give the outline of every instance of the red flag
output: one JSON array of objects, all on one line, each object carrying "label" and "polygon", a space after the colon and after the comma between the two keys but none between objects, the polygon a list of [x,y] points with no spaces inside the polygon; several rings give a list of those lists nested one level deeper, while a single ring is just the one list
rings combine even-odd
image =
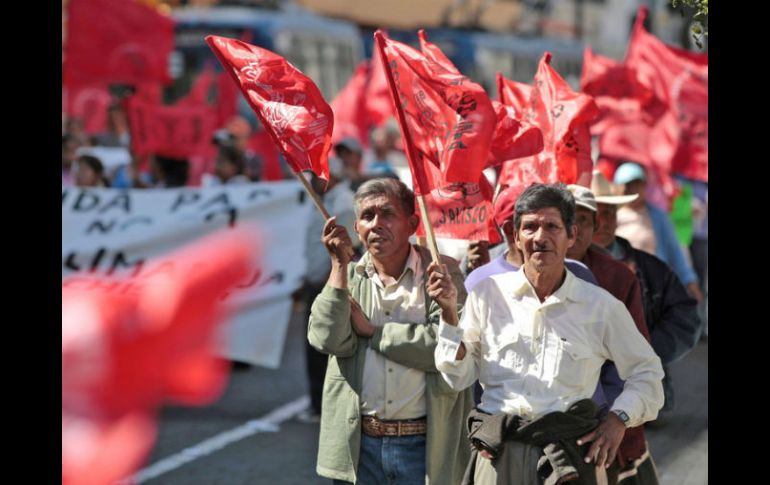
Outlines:
[{"label": "red flag", "polygon": [[[396,113],[393,99],[391,95],[387,74],[380,56],[380,51],[374,47],[370,63],[369,76],[365,92],[366,108],[367,116],[369,120],[369,129],[373,126],[382,126],[391,118],[396,117]],[[368,146],[368,140],[364,140],[366,143]]]},{"label": "red flag", "polygon": [[190,106],[167,106],[149,103],[136,97],[128,99],[128,116],[131,129],[131,143],[133,151],[138,155],[143,155],[153,153],[172,158],[187,158],[191,156],[210,152],[211,137],[216,128],[214,109],[206,105]]},{"label": "red flag", "polygon": [[209,104],[208,94],[215,82],[215,74],[212,66],[209,64],[204,69],[196,78],[187,95],[180,99],[176,103],[177,106],[197,106]]},{"label": "red flag", "polygon": [[520,121],[517,117],[516,110],[512,107],[493,100],[492,103],[497,115],[497,121],[493,138],[490,147],[490,160],[487,166],[496,166],[510,160],[534,155],[542,151],[544,146],[542,133],[540,129],[525,121]]},{"label": "red flag", "polygon": [[330,104],[334,114],[334,129],[332,139],[332,145],[347,137],[354,137],[364,145],[368,138],[369,118],[366,103],[366,88],[369,71],[369,65],[368,61],[362,61],[356,68],[351,78]]},{"label": "red flag", "polygon": [[332,110],[313,81],[298,70],[283,58],[274,53],[238,40],[215,36],[207,36],[205,40],[234,80],[254,110],[263,126],[279,146],[291,168],[298,173],[309,169],[324,180],[328,180],[328,152],[330,148],[334,119]]},{"label": "red flag", "polygon": [[216,80],[217,99],[216,108],[217,112],[216,121],[216,127],[222,127],[226,125],[227,121],[238,114],[238,86],[231,81],[230,75],[225,72],[220,72]]},{"label": "red flag", "polygon": [[155,9],[135,0],[70,0],[68,7],[68,32],[63,70],[64,83],[69,86],[89,84],[96,82],[132,84],[154,81],[164,83],[172,82],[168,70],[168,60],[174,44],[174,21],[169,17],[161,14]]},{"label": "red flag", "polygon": [[190,405],[208,405],[221,394],[226,384],[228,369],[227,362],[216,356],[219,346],[218,326],[225,316],[225,310],[220,304],[224,293],[248,275],[256,242],[240,233],[228,231],[175,253],[150,267],[138,278],[121,279],[77,275],[62,281],[62,484],[83,485],[111,483],[135,471],[149,454],[155,435],[155,415],[158,407],[168,401]]},{"label": "red flag", "polygon": [[626,64],[637,72],[640,82],[654,92],[655,96],[668,108],[668,113],[658,119],[650,155],[658,166],[668,165],[672,173],[679,173],[695,180],[708,181],[708,55],[696,53],[666,45],[644,29],[643,22],[647,15],[647,7],[641,6],[636,20],[626,58]]},{"label": "red flag", "polygon": [[598,109],[591,96],[573,91],[550,65],[551,54],[546,51],[541,60],[535,78],[535,86],[528,86],[508,80],[498,73],[498,89],[502,103],[513,107],[516,113],[523,113],[522,118],[541,129],[545,148],[537,155],[504,164],[499,183],[503,185],[509,185],[515,182],[514,174],[537,174],[541,182],[562,182],[567,184],[580,182],[590,183],[590,175],[593,164],[590,154],[590,135],[588,131],[589,122],[598,114]]},{"label": "red flag", "polygon": [[82,121],[84,132],[91,135],[107,131],[107,114],[108,108],[112,102],[112,96],[109,92],[108,87],[104,84],[95,84],[93,85],[86,85],[65,87],[62,98],[65,104],[63,111],[71,118],[77,118]]},{"label": "red flag", "polygon": [[453,70],[408,46],[386,38],[378,31],[374,36],[390,85],[392,99],[396,100],[398,116],[416,193],[421,194],[429,193],[432,187],[421,165],[422,158],[439,167],[441,175],[440,186],[455,183],[477,183],[486,162],[496,120],[496,116],[490,101],[480,86]]},{"label": "red flag", "polygon": [[583,69],[581,79],[581,91],[594,97],[599,109],[599,115],[593,122],[591,126],[591,134],[598,135],[604,133],[609,126],[616,123],[630,122],[635,123],[640,121],[651,123],[654,115],[654,110],[647,111],[654,97],[652,91],[640,82],[634,70],[625,65],[606,57],[594,54],[589,47],[584,52]]}]

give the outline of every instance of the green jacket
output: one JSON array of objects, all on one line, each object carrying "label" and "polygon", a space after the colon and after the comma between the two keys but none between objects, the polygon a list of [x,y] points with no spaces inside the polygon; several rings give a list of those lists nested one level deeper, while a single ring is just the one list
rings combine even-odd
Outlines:
[{"label": "green jacket", "polygon": [[[358,337],[352,329],[347,291],[326,286],[313,303],[308,328],[308,340],[313,347],[330,355],[324,383],[318,459],[316,471],[321,476],[355,483],[361,442],[360,399],[363,371],[367,346],[379,351],[389,360],[426,372],[427,433],[426,438],[426,484],[448,485],[459,484],[470,456],[470,446],[464,431],[465,418],[473,408],[471,388],[457,393],[449,387],[435,367],[434,352],[437,343],[440,306],[425,293],[427,324],[389,323],[377,328],[371,338]],[[369,318],[371,314],[371,281],[365,273],[360,275],[354,271],[355,262],[348,265],[348,290]],[[466,295],[459,267],[453,259],[442,256],[442,262],[448,266],[458,293],[458,310],[462,308]],[[431,261],[429,252],[424,248],[415,246],[420,255],[424,272]]]}]

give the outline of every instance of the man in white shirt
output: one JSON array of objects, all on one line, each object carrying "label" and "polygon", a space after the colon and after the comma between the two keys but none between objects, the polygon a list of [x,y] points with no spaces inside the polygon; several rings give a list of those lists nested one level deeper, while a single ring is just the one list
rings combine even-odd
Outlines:
[{"label": "man in white shirt", "polygon": [[[435,351],[436,367],[450,386],[457,390],[467,388],[478,378],[484,390],[478,409],[485,414],[515,416],[527,423],[536,422],[549,413],[566,411],[577,402],[590,399],[596,387],[604,360],[613,360],[625,385],[609,413],[593,431],[575,437],[578,445],[588,448],[584,461],[596,463],[597,471],[612,463],[626,428],[654,419],[663,402],[661,361],[636,328],[625,306],[603,289],[580,280],[564,267],[565,254],[576,241],[574,198],[563,185],[536,184],[526,189],[516,202],[514,218],[514,242],[524,255],[522,271],[498,274],[481,281],[468,297],[459,326],[455,324],[456,318],[442,319],[439,328],[439,341]],[[538,462],[543,454],[543,447],[511,440],[504,442],[504,460],[496,459],[486,450],[482,450],[471,464],[474,470],[471,483],[538,483]]]}]

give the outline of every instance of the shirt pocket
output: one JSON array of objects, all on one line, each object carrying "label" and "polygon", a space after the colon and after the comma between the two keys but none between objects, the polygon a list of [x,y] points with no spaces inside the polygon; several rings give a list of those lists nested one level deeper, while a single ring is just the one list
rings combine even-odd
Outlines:
[{"label": "shirt pocket", "polygon": [[557,368],[555,379],[565,386],[578,389],[583,388],[586,384],[586,377],[591,360],[594,354],[590,348],[581,342],[560,338],[559,345]]},{"label": "shirt pocket", "polygon": [[513,379],[521,379],[527,357],[526,347],[528,339],[520,334],[514,326],[507,326],[500,333],[489,338],[483,357],[486,369],[483,373],[488,383],[494,384]]}]

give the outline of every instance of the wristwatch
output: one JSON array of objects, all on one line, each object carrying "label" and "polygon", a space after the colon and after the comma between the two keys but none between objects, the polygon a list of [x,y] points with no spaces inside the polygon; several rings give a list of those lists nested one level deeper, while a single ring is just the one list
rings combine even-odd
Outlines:
[{"label": "wristwatch", "polygon": [[628,423],[630,420],[630,418],[625,411],[621,410],[611,410],[611,412],[615,414],[622,422],[626,427],[628,427]]}]

